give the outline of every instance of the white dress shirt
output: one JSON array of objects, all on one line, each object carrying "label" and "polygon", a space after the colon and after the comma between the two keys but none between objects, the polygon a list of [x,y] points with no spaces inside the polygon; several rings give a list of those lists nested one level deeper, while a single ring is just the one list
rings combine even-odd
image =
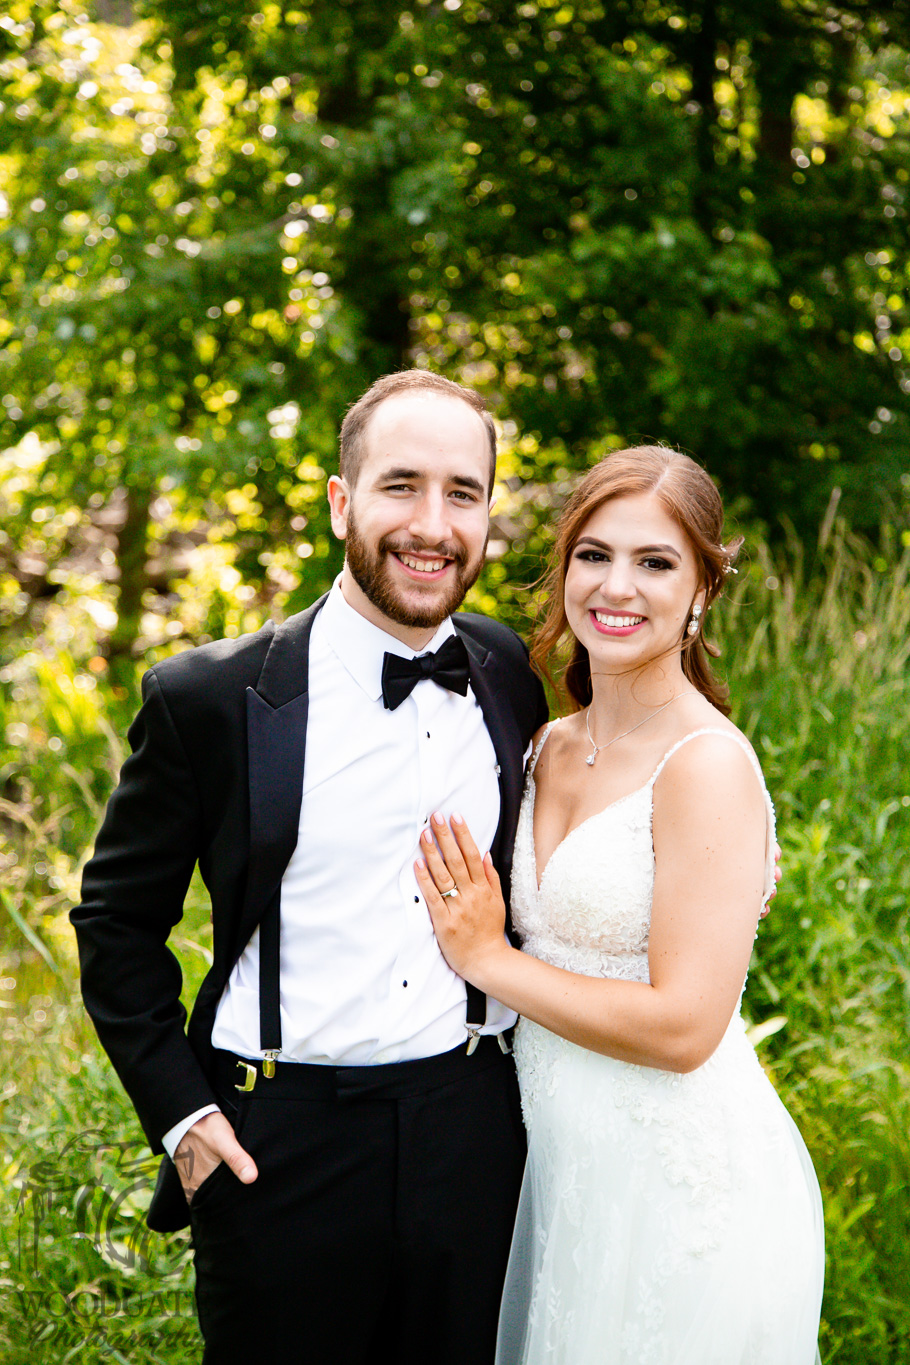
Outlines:
[{"label": "white dress shirt", "polygon": [[[360,1066],[409,1060],[445,1052],[465,1041],[465,985],[442,958],[413,870],[420,835],[433,811],[463,815],[481,852],[490,848],[500,816],[497,757],[472,689],[463,697],[424,679],[395,711],[385,710],[380,692],[384,652],[408,658],[439,648],[455,629],[447,619],[424,651],[414,651],[348,606],[337,581],[311,629],[306,751],[298,842],[281,882],[281,1061]],[[247,1058],[259,1058],[258,928],[234,967],[217,1009],[212,1038],[214,1046]],[[515,1023],[515,1014],[489,999],[485,1032],[497,1033]],[[212,1107],[191,1114],[164,1137],[171,1156],[186,1129]]]}]

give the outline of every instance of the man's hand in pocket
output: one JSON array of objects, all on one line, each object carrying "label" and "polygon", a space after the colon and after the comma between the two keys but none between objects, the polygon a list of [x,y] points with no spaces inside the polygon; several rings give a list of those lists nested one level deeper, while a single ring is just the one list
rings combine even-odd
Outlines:
[{"label": "man's hand in pocket", "polygon": [[212,1112],[199,1119],[184,1135],[174,1155],[174,1159],[187,1200],[190,1204],[194,1193],[221,1162],[226,1162],[237,1178],[244,1184],[250,1184],[258,1177],[258,1171],[251,1157],[240,1145],[227,1118],[221,1112]]}]

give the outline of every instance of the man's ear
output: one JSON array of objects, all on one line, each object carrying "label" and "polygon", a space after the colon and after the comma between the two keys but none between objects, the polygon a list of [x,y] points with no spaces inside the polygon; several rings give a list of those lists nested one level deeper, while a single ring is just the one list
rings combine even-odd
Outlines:
[{"label": "man's ear", "polygon": [[330,509],[330,517],[332,529],[335,535],[342,540],[346,538],[348,516],[351,500],[351,491],[345,479],[337,475],[331,475],[328,481],[327,493]]}]

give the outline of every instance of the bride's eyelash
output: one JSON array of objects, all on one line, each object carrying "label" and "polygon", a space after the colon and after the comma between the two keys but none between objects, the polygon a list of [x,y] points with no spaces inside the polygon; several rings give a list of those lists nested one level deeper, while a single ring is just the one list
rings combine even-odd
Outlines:
[{"label": "bride's eyelash", "polygon": [[[576,552],[575,557],[582,562],[601,563],[608,561],[608,556],[605,552],[592,549],[583,549]],[[675,566],[672,562],[658,556],[648,556],[640,562],[646,567],[656,571],[672,570]]]}]

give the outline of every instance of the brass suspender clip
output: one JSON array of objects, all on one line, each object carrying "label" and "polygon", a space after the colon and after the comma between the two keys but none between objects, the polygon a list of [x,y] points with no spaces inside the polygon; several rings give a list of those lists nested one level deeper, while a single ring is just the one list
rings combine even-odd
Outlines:
[{"label": "brass suspender clip", "polygon": [[267,1079],[273,1078],[275,1074],[275,1061],[279,1054],[277,1050],[265,1051],[263,1065],[263,1076]]},{"label": "brass suspender clip", "polygon": [[480,1031],[480,1026],[474,1026],[466,1025],[469,1036],[466,1051],[468,1056],[472,1055],[479,1043],[481,1034]]},{"label": "brass suspender clip", "polygon": [[242,1060],[238,1059],[236,1064],[246,1073],[243,1083],[234,1085],[237,1090],[246,1093],[251,1092],[254,1088],[257,1077],[257,1071],[255,1066]]}]

